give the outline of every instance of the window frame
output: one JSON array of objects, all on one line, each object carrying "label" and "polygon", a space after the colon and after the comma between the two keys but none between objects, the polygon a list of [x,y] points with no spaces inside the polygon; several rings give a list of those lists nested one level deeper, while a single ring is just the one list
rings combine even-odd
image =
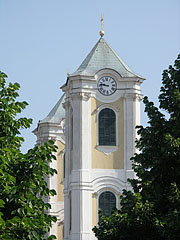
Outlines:
[{"label": "window frame", "polygon": [[113,189],[105,188],[107,189],[103,189],[98,193],[97,198],[97,217],[98,223],[100,219],[99,218],[99,199],[102,193],[106,192],[110,192],[115,196],[116,200],[116,207],[118,210],[118,204],[119,202],[118,195]]},{"label": "window frame", "polygon": [[[104,108],[99,111],[98,118],[98,145],[101,146],[117,146],[117,139],[116,134],[117,136],[117,130],[116,132],[117,126],[116,121],[117,121],[116,117],[116,113],[115,112],[112,108],[107,107],[105,108]],[[100,144],[100,116],[101,118],[100,114],[104,111],[106,110],[108,110],[112,111],[113,115],[114,119],[115,117],[115,122],[113,127],[115,127],[115,138],[112,140],[115,140],[115,144],[114,145],[110,144]]]},{"label": "window frame", "polygon": [[[97,109],[97,144],[96,148],[100,151],[103,152],[108,155],[109,154],[112,152],[114,152],[118,150],[118,144],[119,146],[118,137],[118,115],[119,109],[118,109],[114,106],[113,106],[110,104],[104,104],[100,106]],[[116,122],[116,126],[114,127],[116,127],[115,131],[116,135],[116,145],[112,146],[108,145],[100,145],[99,142],[99,116],[100,112],[104,109],[105,109],[108,108],[114,111],[116,119],[115,118]]]}]

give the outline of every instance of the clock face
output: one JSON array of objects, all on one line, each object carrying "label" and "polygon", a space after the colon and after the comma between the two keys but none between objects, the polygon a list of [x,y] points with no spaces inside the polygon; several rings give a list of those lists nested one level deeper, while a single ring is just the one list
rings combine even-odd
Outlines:
[{"label": "clock face", "polygon": [[116,82],[112,77],[108,76],[103,76],[105,77],[101,77],[98,82],[97,85],[99,92],[104,95],[108,96],[113,94],[117,89],[117,84]]}]

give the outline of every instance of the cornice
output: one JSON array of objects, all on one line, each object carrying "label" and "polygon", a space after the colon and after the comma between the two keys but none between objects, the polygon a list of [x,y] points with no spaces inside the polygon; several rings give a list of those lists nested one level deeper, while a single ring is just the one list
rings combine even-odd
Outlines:
[{"label": "cornice", "polygon": [[122,96],[127,100],[132,101],[136,100],[141,101],[143,99],[143,95],[142,94],[134,93],[126,93]]},{"label": "cornice", "polygon": [[91,93],[87,92],[79,92],[77,93],[72,93],[70,96],[72,101],[82,100],[83,101],[88,101],[90,99],[91,95]]}]

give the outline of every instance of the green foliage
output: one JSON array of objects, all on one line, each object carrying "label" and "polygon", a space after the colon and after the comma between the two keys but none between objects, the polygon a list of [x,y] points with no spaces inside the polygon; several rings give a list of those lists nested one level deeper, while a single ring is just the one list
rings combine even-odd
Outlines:
[{"label": "green foliage", "polygon": [[[169,65],[169,69],[163,72],[162,86],[160,91],[159,100],[160,105],[159,108],[155,107],[153,102],[150,102],[147,97],[144,97],[145,110],[149,119],[147,127],[137,126],[138,132],[140,137],[136,142],[136,146],[140,151],[132,158],[133,162],[133,168],[138,178],[129,180],[133,188],[133,192],[124,190],[121,199],[121,209],[116,211],[109,217],[102,216],[98,225],[93,230],[99,240],[132,240],[174,240],[180,239],[180,54],[173,67]],[[159,110],[161,109],[166,112],[166,116]]]},{"label": "green foliage", "polygon": [[[54,159],[56,159],[52,152],[56,152],[56,147],[52,140],[42,146],[37,146],[30,150],[25,154],[21,153],[20,148],[23,141],[24,141],[20,134],[20,129],[29,128],[32,120],[24,117],[19,119],[17,115],[27,106],[27,102],[19,102],[15,99],[19,96],[18,91],[20,87],[18,83],[6,85],[5,77],[6,79],[7,77],[4,73],[0,72],[0,239],[7,240],[27,240],[44,239],[44,235],[49,231],[52,223],[56,221],[56,218],[47,214],[47,212],[50,208],[50,205],[44,201],[44,197],[52,196],[56,194],[55,190],[50,190],[47,185],[45,178],[47,176],[53,176],[57,171],[49,167],[49,163]],[[49,239],[55,239],[52,235]]]}]

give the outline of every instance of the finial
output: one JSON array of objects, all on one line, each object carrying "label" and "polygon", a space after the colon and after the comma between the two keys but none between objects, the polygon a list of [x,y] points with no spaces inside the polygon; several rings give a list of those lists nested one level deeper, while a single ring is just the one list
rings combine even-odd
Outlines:
[{"label": "finial", "polygon": [[69,71],[69,69],[67,69],[67,77],[69,77],[70,76]]},{"label": "finial", "polygon": [[100,33],[101,39],[104,35],[103,26],[103,15],[101,15],[101,29]]}]

